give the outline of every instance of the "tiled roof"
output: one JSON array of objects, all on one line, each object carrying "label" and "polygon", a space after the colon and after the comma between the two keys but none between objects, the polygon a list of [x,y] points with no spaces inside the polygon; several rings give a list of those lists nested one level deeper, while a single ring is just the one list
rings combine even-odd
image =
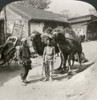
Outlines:
[{"label": "tiled roof", "polygon": [[89,15],[88,15],[77,17],[71,18],[67,20],[71,23],[81,22],[85,21],[89,21],[97,19],[97,17],[91,14]]},{"label": "tiled roof", "polygon": [[65,18],[60,17],[59,15],[49,11],[46,11],[34,8],[30,6],[23,6],[22,4],[22,6],[19,4],[12,4],[8,6],[10,7],[9,8],[15,12],[16,13],[28,19],[29,20],[38,20],[51,21],[63,22],[68,23],[67,19]]}]

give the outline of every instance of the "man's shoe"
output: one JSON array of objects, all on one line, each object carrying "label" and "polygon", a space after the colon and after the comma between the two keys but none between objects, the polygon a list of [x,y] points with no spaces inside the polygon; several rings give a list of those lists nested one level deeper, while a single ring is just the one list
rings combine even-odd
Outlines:
[{"label": "man's shoe", "polygon": [[23,83],[22,81],[22,85],[25,86],[28,84],[24,82]]},{"label": "man's shoe", "polygon": [[29,83],[29,81],[25,80],[22,81],[25,83]]}]

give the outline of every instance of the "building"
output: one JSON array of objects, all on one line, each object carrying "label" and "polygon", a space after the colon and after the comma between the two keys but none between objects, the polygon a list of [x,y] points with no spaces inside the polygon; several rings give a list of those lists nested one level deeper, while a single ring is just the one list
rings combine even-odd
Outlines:
[{"label": "building", "polygon": [[4,19],[0,19],[0,46],[4,44],[5,43],[5,39],[4,28]]},{"label": "building", "polygon": [[7,33],[9,33],[15,35],[19,37],[29,37],[33,32],[35,30],[39,31],[40,33],[44,33],[44,32],[48,27],[55,28],[57,27],[62,28],[67,27],[69,24],[66,18],[62,17],[59,16],[59,15],[52,12],[42,10],[38,9],[36,9],[30,6],[26,6],[18,4],[19,3],[13,3],[15,4],[10,4],[6,7],[7,27]]},{"label": "building", "polygon": [[93,40],[97,39],[97,21],[94,20],[97,20],[97,17],[91,14],[92,15],[87,15],[73,18],[68,19],[68,20],[70,23],[73,29],[78,36],[83,35],[85,35],[85,38],[89,40]]},{"label": "building", "polygon": [[5,30],[4,32],[5,28],[4,22],[5,23],[4,19],[5,21],[4,12],[0,12],[0,46],[4,44],[5,42],[6,35],[5,34]]},{"label": "building", "polygon": [[97,12],[95,8],[90,8],[89,10],[89,14],[91,14],[97,16]]}]

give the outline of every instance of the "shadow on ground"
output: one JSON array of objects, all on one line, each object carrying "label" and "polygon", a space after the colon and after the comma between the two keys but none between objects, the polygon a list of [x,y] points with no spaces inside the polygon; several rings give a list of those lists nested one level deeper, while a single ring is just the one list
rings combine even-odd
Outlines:
[{"label": "shadow on ground", "polygon": [[[76,64],[74,65],[72,73],[58,74],[60,73],[54,74],[54,75],[53,79],[59,81],[60,81],[64,79],[70,79],[71,78],[78,73],[79,73],[85,70],[90,67],[91,67],[91,65],[95,64],[93,62],[91,63],[87,63],[83,64],[83,65],[81,68],[79,64]],[[0,70],[0,86],[3,86],[3,82],[4,83],[15,77],[18,77],[16,76],[20,75],[20,69],[16,70],[14,70],[8,67],[9,68],[6,68],[2,70]],[[38,82],[43,80],[43,79],[42,75],[33,75],[28,77],[30,78],[29,84]],[[36,67],[36,65],[34,66],[33,67],[34,69]],[[38,66],[41,66],[39,65],[37,63],[37,67]]]},{"label": "shadow on ground", "polygon": [[94,64],[94,62],[87,64],[81,66],[83,67],[77,66],[74,67],[75,69],[79,69],[75,72],[77,73],[81,72],[85,70],[89,67],[92,67],[90,66]]},{"label": "shadow on ground", "polygon": [[[53,79],[59,81],[64,80],[62,79],[66,79],[66,80],[71,78],[78,73],[79,73],[85,70],[90,67],[91,67],[91,65],[95,64],[93,62],[91,63],[86,63],[82,65],[82,66],[81,68],[79,64],[75,64],[73,68],[72,73],[59,74],[59,73],[53,75]],[[29,84],[35,83],[43,80],[43,77],[40,75],[33,75],[28,77],[30,78]]]},{"label": "shadow on ground", "polygon": [[[17,63],[13,62],[13,63],[10,64],[12,65],[5,64],[7,65],[1,66],[0,67],[0,86],[3,86],[4,83],[20,75],[21,71],[21,65],[20,67]],[[41,64],[36,63],[32,63],[32,70],[37,67],[41,66]],[[34,80],[33,81],[34,83]]]},{"label": "shadow on ground", "polygon": [[28,81],[29,84],[35,83],[43,80],[42,79],[40,76],[39,78],[38,78]]},{"label": "shadow on ground", "polygon": [[[80,65],[76,64],[74,66],[72,72],[66,73],[58,77],[53,78],[56,80],[60,80],[59,81],[66,78],[70,79],[71,78],[78,73],[82,72],[88,68],[91,67],[92,64],[93,66],[94,62],[90,62],[92,63],[83,64],[82,67]],[[61,73],[59,72],[61,71],[57,72],[57,74]]]},{"label": "shadow on ground", "polygon": [[20,68],[16,66],[10,65],[12,66],[5,66],[1,67],[0,65],[0,86],[3,86],[3,82],[4,83],[15,77],[17,77],[20,73]]}]

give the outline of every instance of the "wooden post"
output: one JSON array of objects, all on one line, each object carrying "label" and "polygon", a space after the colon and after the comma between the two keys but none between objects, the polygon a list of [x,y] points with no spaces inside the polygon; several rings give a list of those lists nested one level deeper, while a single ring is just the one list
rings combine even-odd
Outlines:
[{"label": "wooden post", "polygon": [[7,36],[7,18],[6,9],[6,5],[4,8],[4,30],[5,40],[6,42]]}]

